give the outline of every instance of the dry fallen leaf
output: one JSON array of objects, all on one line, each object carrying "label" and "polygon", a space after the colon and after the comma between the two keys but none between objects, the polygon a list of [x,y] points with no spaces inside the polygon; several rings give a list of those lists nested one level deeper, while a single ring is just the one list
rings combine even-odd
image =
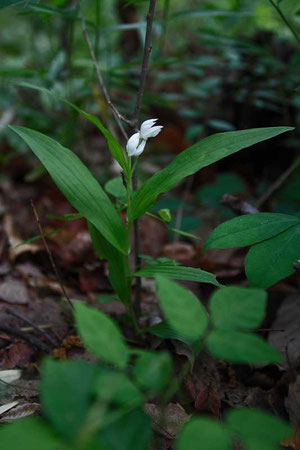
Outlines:
[{"label": "dry fallen leaf", "polygon": [[11,408],[4,414],[0,417],[0,422],[12,422],[16,420],[18,420],[33,414],[39,410],[40,408],[40,404],[36,403],[25,403],[18,406]]}]

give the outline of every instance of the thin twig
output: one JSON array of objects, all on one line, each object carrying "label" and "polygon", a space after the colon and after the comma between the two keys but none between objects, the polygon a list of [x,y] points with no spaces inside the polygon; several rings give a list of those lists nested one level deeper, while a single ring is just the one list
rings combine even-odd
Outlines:
[{"label": "thin twig", "polygon": [[40,221],[37,211],[33,202],[33,200],[31,200],[31,206],[33,210],[34,215],[37,222],[40,233],[41,236],[50,261],[52,267],[58,282],[61,288],[62,292],[72,309],[74,309],[74,307],[65,289],[60,276],[58,270],[56,266],[51,252],[46,240]]},{"label": "thin twig", "polygon": [[[192,186],[192,185],[194,178],[193,176],[189,176],[187,180],[183,196],[179,207],[176,215],[175,224],[175,228],[179,230],[181,229],[183,216],[184,208],[185,203],[186,203],[189,192]],[[176,242],[179,240],[179,234],[175,233],[174,232],[174,236],[173,241]]]},{"label": "thin twig", "polygon": [[121,114],[112,102],[103,80],[102,74],[98,63],[92,43],[89,35],[84,17],[83,16],[81,20],[82,26],[82,30],[87,43],[92,60],[95,68],[100,89],[106,102],[111,109],[114,115],[118,125],[125,139],[128,140],[128,136],[123,126],[121,120],[128,124],[131,124],[131,121]]},{"label": "thin twig", "polygon": [[147,17],[147,22],[144,49],[143,59],[140,77],[140,83],[138,92],[137,96],[136,105],[132,121],[131,120],[132,125],[136,125],[138,121],[145,91],[146,81],[149,65],[149,61],[150,55],[152,48],[151,42],[152,38],[152,32],[154,15],[156,3],[156,0],[151,0],[149,6]]},{"label": "thin twig", "polygon": [[38,349],[46,353],[50,353],[51,352],[51,348],[49,348],[46,344],[30,334],[20,330],[4,325],[0,324],[0,331],[6,333],[10,335],[16,336],[27,342]]},{"label": "thin twig", "polygon": [[300,157],[293,161],[293,162],[281,175],[270,187],[257,201],[256,203],[256,207],[259,208],[272,196],[274,192],[278,190],[285,182],[288,178],[300,164]]},{"label": "thin twig", "polygon": [[[152,49],[151,43],[152,35],[153,22],[156,3],[156,0],[151,0],[149,6],[147,17],[147,22],[145,39],[142,65],[140,77],[140,83],[136,102],[136,106],[131,124],[134,128],[137,125],[139,118],[144,95],[147,75],[148,71],[150,54]],[[141,267],[141,260],[140,255],[141,251],[140,234],[140,221],[138,219],[134,221],[134,236],[135,246],[134,250],[135,260],[135,272],[139,271]],[[142,281],[140,277],[136,277],[134,310],[138,318],[141,312],[141,301]],[[137,171],[135,171],[132,178],[133,188],[134,192],[138,190],[138,178]]]},{"label": "thin twig", "polygon": [[295,30],[292,25],[283,13],[280,8],[274,1],[275,0],[269,0],[270,4],[274,7],[280,16],[283,21],[287,26],[290,30],[294,36],[298,43],[300,43],[300,38]]},{"label": "thin twig", "polygon": [[57,340],[53,338],[50,334],[43,330],[38,326],[35,324],[30,320],[26,318],[17,312],[9,308],[6,308],[9,314],[10,314],[20,319],[24,322],[31,326],[31,327],[42,335],[47,339],[49,343],[55,347],[57,347],[59,343],[58,342]]}]

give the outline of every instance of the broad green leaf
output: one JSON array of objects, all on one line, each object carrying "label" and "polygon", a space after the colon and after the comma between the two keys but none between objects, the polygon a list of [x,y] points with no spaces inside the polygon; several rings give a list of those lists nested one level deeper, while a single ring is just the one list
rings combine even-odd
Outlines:
[{"label": "broad green leaf", "polygon": [[106,259],[108,262],[109,279],[111,284],[112,285],[121,301],[125,304],[128,304],[130,301],[130,285],[129,278],[127,278],[127,274],[126,257],[109,243],[94,226],[90,223],[88,223],[89,232],[91,236],[92,242],[97,254],[100,259]]},{"label": "broad green leaf", "polygon": [[221,329],[234,329],[238,330],[247,329],[253,329],[259,326],[263,320],[265,315],[266,309],[267,296],[265,291],[260,289],[256,289],[236,287],[224,287],[214,292],[210,300],[210,306],[211,316],[214,326]]},{"label": "broad green leaf", "polygon": [[290,426],[278,418],[260,410],[247,408],[238,408],[236,409],[232,409],[226,414],[225,423],[232,433],[233,432],[249,450],[255,450],[259,449],[266,450],[279,449],[280,442],[291,436],[292,430]]},{"label": "broad green leaf", "polygon": [[192,340],[200,339],[200,338],[205,332],[208,325],[208,317],[205,309],[199,300],[188,290],[182,286],[158,275],[157,280],[157,288],[161,307],[170,326],[182,336]]},{"label": "broad green leaf", "polygon": [[149,449],[152,432],[151,429],[151,421],[142,410],[138,409],[128,413],[112,423],[112,424],[99,433],[98,444],[94,449],[105,450],[147,450]]},{"label": "broad green leaf", "polygon": [[90,403],[90,399],[92,392],[92,386],[96,372],[96,366],[82,361],[55,361],[47,358],[42,369],[41,397],[44,412],[46,416],[58,432],[65,437],[72,440],[80,432],[80,428],[86,420],[88,414]]},{"label": "broad green leaf", "polygon": [[193,418],[186,424],[180,432],[175,444],[176,450],[198,450],[202,449],[209,450],[231,450],[231,437],[228,431],[219,423],[215,420],[204,417],[199,418]]},{"label": "broad green leaf", "polygon": [[105,402],[117,406],[131,406],[129,407],[138,406],[142,401],[142,396],[139,390],[125,374],[117,372],[110,370],[103,370],[97,377],[95,383],[95,393],[97,397],[101,402]]},{"label": "broad green leaf", "polygon": [[128,254],[128,241],[127,232],[123,224],[121,219],[110,200],[99,184],[87,168],[74,153],[60,145],[58,142],[36,131],[23,127],[11,126],[10,128],[18,134],[28,145],[46,168],[56,184],[69,201],[78,211],[82,215],[93,224],[110,243],[124,254]]},{"label": "broad green leaf", "polygon": [[279,362],[283,359],[280,354],[270,346],[261,338],[253,334],[240,332],[231,330],[225,330],[217,329],[210,333],[206,340],[206,346],[210,353],[216,358],[235,363],[245,363],[249,364],[272,363]]},{"label": "broad green leaf", "polygon": [[134,196],[132,204],[130,221],[132,221],[140,216],[150,209],[154,204],[158,195],[168,191],[184,178],[213,163],[242,149],[276,136],[282,133],[294,129],[289,127],[276,127],[272,128],[266,128],[237,131],[221,133],[210,136],[195,144],[175,157],[173,161],[168,166],[151,177]]},{"label": "broad green leaf", "polygon": [[19,420],[12,424],[1,426],[0,431],[0,438],[2,449],[27,450],[62,450],[67,449],[64,445],[53,432],[53,430],[49,427],[39,418],[28,418],[21,420]]},{"label": "broad green leaf", "polygon": [[142,388],[147,390],[153,393],[161,391],[169,382],[171,378],[172,372],[172,360],[170,356],[167,352],[154,353],[148,352],[144,352],[139,355],[135,363],[133,370],[133,375],[135,379],[137,384]]},{"label": "broad green leaf", "polygon": [[277,235],[283,231],[295,225],[300,224],[299,218],[290,215],[273,213],[259,213],[255,214],[248,214],[236,217],[219,225],[210,235],[205,244],[205,249],[214,248],[227,248],[248,246],[265,240]]},{"label": "broad green leaf", "polygon": [[98,118],[91,114],[87,113],[75,105],[68,101],[66,103],[87,119],[96,125],[106,139],[109,149],[112,155],[122,168],[127,177],[129,175],[130,171],[127,161],[126,161],[123,149],[110,132],[106,129]]},{"label": "broad green leaf", "polygon": [[169,263],[157,263],[142,269],[133,275],[135,276],[142,277],[147,277],[151,278],[160,275],[165,278],[179,280],[196,281],[194,282],[207,283],[212,284],[218,287],[222,285],[216,280],[216,276],[208,272],[195,268],[180,266],[173,265]]},{"label": "broad green leaf", "polygon": [[75,318],[78,331],[85,345],[90,352],[99,358],[104,362],[112,364],[121,369],[125,369],[129,356],[129,351],[126,345],[118,327],[116,325],[110,318],[100,311],[91,308],[80,302],[75,303]]},{"label": "broad green leaf", "polygon": [[272,238],[257,244],[251,247],[247,255],[245,262],[245,268],[247,277],[251,286],[264,288],[268,288],[282,279],[292,274],[295,270],[293,264],[299,259],[300,251],[300,225],[298,226],[294,226]]},{"label": "broad green leaf", "polygon": [[123,181],[121,177],[117,177],[110,180],[104,185],[106,192],[117,198],[126,197],[126,189],[123,183]]}]

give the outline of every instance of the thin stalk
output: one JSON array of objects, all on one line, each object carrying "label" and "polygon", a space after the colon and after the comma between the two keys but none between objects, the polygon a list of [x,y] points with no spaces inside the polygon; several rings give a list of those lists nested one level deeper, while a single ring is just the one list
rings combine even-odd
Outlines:
[{"label": "thin stalk", "polygon": [[300,38],[297,33],[293,26],[287,18],[283,13],[279,6],[276,4],[274,0],[269,0],[270,4],[273,6],[280,16],[283,21],[287,26],[290,30],[294,36],[298,43],[300,43]]}]

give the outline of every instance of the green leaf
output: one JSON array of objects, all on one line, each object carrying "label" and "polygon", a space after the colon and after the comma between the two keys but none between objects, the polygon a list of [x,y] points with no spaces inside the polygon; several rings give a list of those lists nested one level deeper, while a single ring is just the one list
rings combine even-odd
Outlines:
[{"label": "green leaf", "polygon": [[147,277],[151,278],[156,276],[161,275],[165,278],[179,280],[196,281],[194,282],[207,283],[212,284],[218,287],[221,286],[214,275],[208,272],[195,268],[173,265],[169,263],[157,263],[142,269],[132,276]]},{"label": "green leaf", "polygon": [[85,345],[89,351],[103,361],[114,365],[121,369],[126,367],[129,355],[129,351],[121,334],[119,329],[113,321],[102,312],[91,308],[80,302],[75,303],[75,318],[78,331]]},{"label": "green leaf", "polygon": [[45,414],[55,428],[60,434],[69,439],[73,439],[80,432],[80,428],[86,420],[90,404],[90,398],[92,390],[92,385],[95,375],[96,366],[82,361],[55,361],[48,358],[43,365],[42,372],[41,395],[42,403]]},{"label": "green leaf", "polygon": [[249,364],[272,363],[279,362],[283,359],[280,354],[270,346],[261,338],[253,334],[240,332],[231,330],[223,330],[217,329],[210,333],[206,340],[206,344],[207,348],[212,355],[219,359],[235,363],[245,363]]},{"label": "green leaf", "polygon": [[128,304],[130,301],[130,285],[129,278],[127,278],[127,272],[126,257],[109,243],[94,226],[90,223],[88,223],[89,232],[91,236],[92,242],[97,254],[100,259],[106,259],[108,262],[109,279],[111,284],[115,290],[118,295],[120,299],[124,304]]},{"label": "green leaf", "polygon": [[227,248],[248,246],[265,240],[277,235],[283,231],[300,223],[299,219],[294,216],[284,214],[268,213],[259,213],[255,214],[248,214],[234,218],[219,225],[210,235],[205,244],[205,249],[214,248]]},{"label": "green leaf", "polygon": [[195,340],[190,340],[182,336],[169,325],[167,321],[164,320],[156,324],[145,329],[142,331],[147,332],[164,339],[175,339],[183,342],[187,344],[188,345],[192,345],[194,341]]},{"label": "green leaf", "polygon": [[182,286],[159,276],[157,278],[157,286],[160,303],[162,309],[168,322],[174,330],[184,337],[193,340],[200,339],[206,331],[208,324],[208,317],[205,309],[199,300],[188,290]]},{"label": "green leaf", "polygon": [[260,289],[256,289],[235,287],[224,287],[214,292],[210,300],[210,310],[213,323],[216,328],[227,329],[235,329],[239,330],[246,329],[254,329],[260,325],[264,318],[266,310],[267,297],[266,292]]},{"label": "green leaf", "polygon": [[55,450],[59,449],[62,450],[65,448],[62,442],[60,442],[53,432],[41,419],[35,418],[25,418],[27,419],[19,420],[12,424],[7,425],[0,427],[0,438],[2,449],[27,450]]},{"label": "green leaf", "polygon": [[142,401],[142,396],[140,392],[136,386],[132,383],[126,375],[121,373],[115,372],[111,370],[103,370],[97,377],[95,383],[95,393],[98,399],[104,402],[115,405],[115,406],[130,407],[139,405]]},{"label": "green leaf", "polygon": [[158,392],[165,388],[169,382],[171,378],[172,372],[172,360],[170,356],[167,352],[155,353],[148,352],[144,352],[138,356],[133,369],[133,375],[137,383],[141,388],[146,389],[152,393]]},{"label": "green leaf", "polygon": [[245,262],[245,266],[246,274],[250,284],[251,285],[256,287],[267,288],[278,282],[280,280],[292,274],[295,270],[293,265],[299,258],[300,250],[300,226],[294,226],[270,239],[254,245],[248,252]]},{"label": "green leaf", "polygon": [[101,432],[98,441],[98,445],[94,449],[109,450],[120,450],[120,443],[122,450],[148,450],[150,443],[152,433],[151,428],[151,420],[146,416],[142,410],[138,409],[133,411],[132,411],[112,423],[111,425]]},{"label": "green leaf", "polygon": [[122,168],[127,177],[131,173],[127,162],[125,158],[124,152],[121,146],[107,129],[106,129],[98,118],[91,114],[87,113],[75,105],[68,101],[66,103],[87,119],[96,125],[106,139],[109,149],[112,155]]},{"label": "green leaf", "polygon": [[46,168],[56,184],[72,205],[97,228],[110,243],[124,254],[128,254],[128,241],[127,232],[120,217],[108,197],[99,184],[86,167],[75,154],[52,139],[36,131],[22,127],[10,126],[28,145]]},{"label": "green leaf", "polygon": [[280,442],[291,436],[292,430],[290,426],[276,417],[259,410],[250,408],[239,408],[235,409],[231,409],[226,415],[225,422],[227,426],[242,442],[250,450],[258,450],[256,449],[266,450],[279,449]]},{"label": "green leaf", "polygon": [[0,9],[19,3],[24,2],[24,0],[1,0],[0,3]]},{"label": "green leaf", "polygon": [[197,450],[201,449],[210,450],[231,450],[231,437],[228,431],[219,423],[215,420],[208,418],[202,417],[200,418],[193,418],[186,424],[180,432],[175,445],[176,450]]},{"label": "green leaf", "polygon": [[139,217],[151,208],[154,204],[158,195],[162,193],[167,192],[175,186],[180,181],[184,178],[213,163],[242,149],[276,136],[282,133],[294,129],[289,127],[276,127],[272,128],[266,128],[237,131],[221,133],[210,136],[195,144],[175,157],[173,161],[168,166],[151,177],[134,196],[132,204],[130,222]]},{"label": "green leaf", "polygon": [[126,197],[126,189],[123,183],[123,181],[121,177],[117,177],[110,180],[104,185],[106,192],[117,198]]}]

